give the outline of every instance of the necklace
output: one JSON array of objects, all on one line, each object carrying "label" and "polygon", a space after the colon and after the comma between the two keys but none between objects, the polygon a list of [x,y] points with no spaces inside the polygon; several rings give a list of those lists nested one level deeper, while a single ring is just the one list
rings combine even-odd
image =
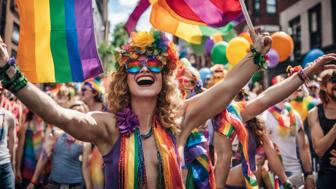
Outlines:
[{"label": "necklace", "polygon": [[151,137],[153,133],[153,129],[152,126],[148,132],[144,134],[140,134],[141,138],[144,140],[145,140]]}]

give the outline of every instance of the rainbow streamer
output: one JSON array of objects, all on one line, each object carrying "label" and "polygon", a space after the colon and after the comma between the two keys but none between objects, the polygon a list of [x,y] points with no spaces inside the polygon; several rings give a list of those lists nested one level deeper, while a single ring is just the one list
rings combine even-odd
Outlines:
[{"label": "rainbow streamer", "polygon": [[157,120],[154,129],[154,135],[156,143],[160,156],[162,167],[163,168],[164,186],[165,189],[184,189],[182,179],[180,172],[181,171],[179,162],[180,158],[178,154],[175,138],[173,134],[169,131],[160,126]]},{"label": "rainbow streamer", "polygon": [[[240,148],[242,152],[242,170],[245,180],[246,188],[251,189],[258,189],[258,183],[256,178],[253,172],[251,171],[249,152],[248,145],[249,147],[249,135],[247,130],[243,122],[242,123],[242,118],[240,113],[245,107],[246,103],[244,102],[238,103],[234,102],[229,105],[225,111],[216,116],[216,131],[221,133],[225,135],[227,133],[232,135],[236,134],[238,138],[240,144]],[[230,131],[233,129],[234,134]]]},{"label": "rainbow streamer", "polygon": [[94,31],[92,5],[92,0],[18,0],[17,3],[19,8],[20,20],[20,41],[18,51],[17,61],[20,68],[31,82],[80,82],[84,80],[98,75],[103,72],[97,52]]},{"label": "rainbow streamer", "polygon": [[[119,163],[118,167],[119,171],[112,172],[114,178],[118,178],[119,186],[117,182],[116,185],[111,188],[128,189],[147,188],[147,183],[143,152],[142,144],[139,130],[137,127],[134,132],[129,136],[123,134],[120,138],[120,150],[119,157]],[[183,189],[182,178],[180,174],[180,170],[179,159],[175,142],[174,137],[170,132],[160,126],[157,121],[153,129],[154,136],[159,154],[159,164],[160,174],[163,178],[159,180],[164,185],[163,188],[170,189]]]},{"label": "rainbow streamer", "polygon": [[96,146],[93,150],[93,151],[91,154],[90,165],[90,169],[92,185],[94,189],[103,189],[104,187],[104,181],[103,166],[103,162],[102,157]]},{"label": "rainbow streamer", "polygon": [[136,7],[129,17],[124,26],[129,35],[131,35],[131,32],[134,31],[134,30],[141,15],[147,10],[150,5],[149,1],[147,0],[140,0],[137,5]]},{"label": "rainbow streamer", "polygon": [[188,137],[184,151],[185,160],[188,171],[186,182],[186,188],[191,189],[215,189],[216,187],[214,171],[210,158],[209,149],[209,145],[207,140],[204,134],[195,129]]},{"label": "rainbow streamer", "polygon": [[[205,36],[209,37],[217,33],[225,35],[238,23],[239,23],[244,19],[239,2],[236,0],[207,0],[203,1],[183,0],[172,1],[172,0],[156,0],[151,1],[152,7],[150,21],[153,26],[160,30],[171,33],[180,38],[190,43],[198,44],[202,43],[202,38]],[[211,26],[219,27],[218,29]],[[227,23],[231,22],[231,24]]]},{"label": "rainbow streamer", "polygon": [[285,106],[288,113],[287,115],[280,112],[283,111],[275,106],[273,106],[267,110],[273,115],[273,117],[277,120],[278,124],[277,130],[278,130],[280,136],[286,138],[284,137],[288,137],[293,131],[295,129],[298,127],[293,109],[289,103],[286,103]]}]

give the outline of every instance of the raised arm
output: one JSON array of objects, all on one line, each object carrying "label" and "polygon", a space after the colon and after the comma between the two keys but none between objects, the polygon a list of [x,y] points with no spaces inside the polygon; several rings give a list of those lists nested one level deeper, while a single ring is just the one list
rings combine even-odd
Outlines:
[{"label": "raised arm", "polygon": [[278,175],[279,178],[282,183],[285,183],[287,180],[288,179],[285,173],[284,169],[278,156],[276,151],[275,151],[271,142],[268,136],[267,135],[262,138],[263,142],[263,148],[267,157],[269,164],[270,167],[276,175]]},{"label": "raised arm", "polygon": [[[186,129],[189,133],[192,129],[192,128],[200,125],[205,122],[209,118],[214,116],[225,109],[226,107],[243,86],[248,82],[252,75],[259,67],[255,64],[254,64],[252,52],[249,52],[245,58],[237,65],[232,69],[228,73],[223,81],[213,87],[205,92],[190,99],[186,101],[185,118],[183,122],[183,126],[188,125]],[[255,40],[255,48],[262,54],[266,54],[271,46],[271,40],[270,36],[265,34],[264,36],[259,35]]]},{"label": "raised arm", "polygon": [[92,188],[90,172],[89,161],[89,157],[91,150],[91,144],[89,143],[84,143],[83,146],[82,163],[82,172],[84,179],[86,189],[90,189]]},{"label": "raised arm", "polygon": [[11,158],[11,162],[14,170],[15,166],[15,142],[16,138],[15,125],[15,119],[13,115],[9,114],[5,116],[7,117],[6,118],[8,126],[8,147]]},{"label": "raised arm", "polygon": [[315,151],[318,156],[323,156],[326,151],[331,147],[333,143],[336,139],[336,126],[335,124],[325,136],[321,128],[318,118],[317,108],[315,106],[315,108],[308,112],[308,122],[309,126],[311,129],[311,135],[314,148]]},{"label": "raised arm", "polygon": [[[304,83],[300,78],[298,73],[297,73],[275,85],[274,85],[263,92],[254,99],[248,102],[246,106],[245,110],[242,111],[242,117],[245,122],[253,118],[263,112],[271,106],[280,102],[286,98],[290,95],[299,87]],[[315,61],[312,66],[307,68],[303,69],[304,74],[309,77],[322,71],[328,69],[332,69],[336,68],[336,65],[325,65],[331,61],[336,62],[336,54],[328,54]]]}]

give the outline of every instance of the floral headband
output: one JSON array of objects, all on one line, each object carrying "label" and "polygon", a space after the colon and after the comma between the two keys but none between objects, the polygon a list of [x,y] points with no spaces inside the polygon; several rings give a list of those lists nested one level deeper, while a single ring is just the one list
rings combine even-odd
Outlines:
[{"label": "floral headband", "polygon": [[117,49],[116,58],[118,62],[119,66],[124,66],[127,61],[136,59],[141,56],[145,56],[153,58],[159,60],[163,65],[168,67],[171,70],[175,70],[178,62],[178,58],[174,43],[167,38],[164,33],[157,31],[152,30],[149,32],[133,32],[131,35],[131,39],[129,43]]}]

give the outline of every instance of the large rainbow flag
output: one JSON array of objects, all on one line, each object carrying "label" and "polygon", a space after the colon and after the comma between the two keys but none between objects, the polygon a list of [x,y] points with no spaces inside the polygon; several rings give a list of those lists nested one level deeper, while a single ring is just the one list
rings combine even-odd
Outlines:
[{"label": "large rainbow flag", "polygon": [[20,68],[31,82],[43,83],[44,82],[79,82],[98,75],[103,72],[100,60],[97,51],[94,31],[92,5],[92,0],[16,0],[19,8],[20,20],[21,27],[20,30],[20,39],[18,51],[17,61]]},{"label": "large rainbow flag", "polygon": [[224,29],[219,27],[223,27],[230,22],[238,23],[244,18],[242,12],[239,0],[151,0],[150,2],[152,6],[150,21],[154,27],[160,30],[171,33],[178,37],[183,39],[188,42],[196,44],[200,44],[202,41],[202,37],[207,36],[211,36],[216,33],[220,32]]}]

